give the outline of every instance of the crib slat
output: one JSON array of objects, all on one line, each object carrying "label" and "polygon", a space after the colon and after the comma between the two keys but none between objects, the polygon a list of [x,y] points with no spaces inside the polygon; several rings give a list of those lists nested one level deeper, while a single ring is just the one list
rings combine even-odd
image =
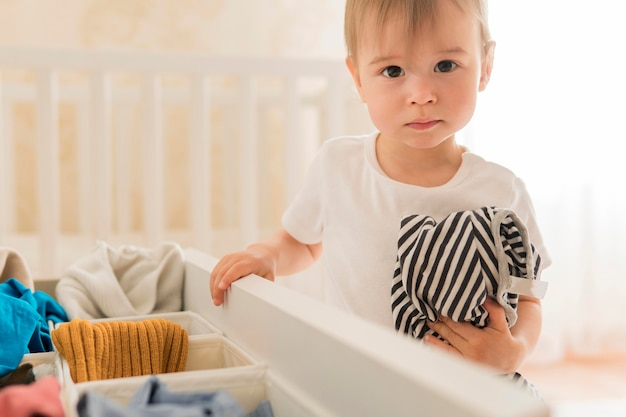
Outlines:
[{"label": "crib slat", "polygon": [[148,246],[154,246],[163,239],[164,218],[163,165],[164,167],[163,141],[162,89],[160,77],[155,74],[145,74],[143,80],[143,103],[144,107],[143,120],[144,135],[143,150],[144,160],[138,162],[144,165],[143,187],[144,195],[143,206],[144,220],[144,230]]},{"label": "crib slat", "polygon": [[133,72],[141,73],[153,71],[157,68],[163,73],[194,73],[200,71],[218,74],[229,74],[248,77],[271,74],[278,75],[298,74],[307,75],[333,76],[345,73],[345,64],[339,60],[329,61],[293,59],[257,58],[227,58],[211,56],[207,54],[150,52],[90,50],[76,51],[65,49],[26,49],[18,47],[0,47],[0,66],[25,67],[51,67],[61,70],[98,70],[106,67],[112,71]]},{"label": "crib slat", "polygon": [[92,102],[91,109],[92,123],[91,127],[92,149],[92,170],[94,181],[92,208],[95,235],[97,239],[109,240],[111,232],[111,199],[112,195],[111,186],[111,86],[109,74],[99,71],[92,75]]},{"label": "crib slat", "polygon": [[[2,149],[2,155],[0,155],[0,162],[2,165],[0,168],[1,175],[0,182],[0,202],[2,209],[2,214],[0,222],[0,242],[5,241],[5,238],[16,232],[16,227],[17,199],[18,193],[16,189],[16,173],[15,175],[16,160],[14,122],[12,115],[14,100],[0,100],[0,149]],[[0,82],[0,97],[2,94],[2,85]],[[9,240],[6,240],[8,246],[12,245]]]},{"label": "crib slat", "polygon": [[345,108],[346,100],[344,87],[345,85],[345,80],[337,77],[330,77],[329,82],[328,91],[326,96],[327,100],[326,105],[327,113],[326,113],[328,129],[327,134],[328,137],[334,137],[345,133],[345,127],[346,113]]},{"label": "crib slat", "polygon": [[190,142],[191,194],[190,198],[191,206],[191,226],[193,233],[193,240],[195,246],[210,253],[211,249],[210,243],[211,195],[210,191],[211,177],[210,132],[209,126],[210,108],[210,87],[208,77],[201,75],[195,75],[192,79],[191,87],[192,91],[191,102],[191,138]]},{"label": "crib slat", "polygon": [[131,174],[130,165],[130,149],[131,137],[130,133],[131,117],[131,105],[125,102],[117,105],[119,110],[116,118],[115,127],[116,146],[115,147],[115,160],[116,200],[116,217],[117,221],[116,226],[119,233],[123,235],[129,233],[131,229],[131,188],[129,179]]},{"label": "crib slat", "polygon": [[241,164],[239,175],[239,189],[240,225],[242,245],[246,246],[258,240],[259,235],[257,214],[259,210],[258,195],[258,177],[259,167],[257,154],[258,134],[257,99],[255,80],[251,77],[241,77],[241,133],[240,142]]},{"label": "crib slat", "polygon": [[59,170],[58,127],[58,89],[56,72],[48,70],[40,70],[38,76],[38,98],[37,102],[38,116],[38,195],[40,203],[39,208],[40,251],[39,268],[40,276],[51,276],[56,269],[58,240],[60,236],[59,215],[60,199]]},{"label": "crib slat", "polygon": [[76,214],[78,217],[78,229],[82,235],[90,235],[93,233],[92,224],[92,191],[93,185],[91,164],[92,160],[91,143],[92,145],[91,135],[92,135],[89,97],[84,97],[86,94],[81,94],[76,100],[76,118],[78,135],[77,148],[76,168],[80,174],[78,177],[78,205]]},{"label": "crib slat", "polygon": [[285,190],[284,188],[285,201],[288,202],[295,196],[300,184],[300,178],[299,171],[301,167],[301,148],[299,127],[300,125],[300,105],[298,97],[297,84],[297,78],[294,76],[286,77],[285,94],[285,149]]},{"label": "crib slat", "polygon": [[[9,152],[5,123],[10,118],[5,115],[5,111],[2,78],[0,73],[0,206],[10,210],[13,205],[12,198],[14,194],[8,192],[8,180],[7,176],[8,162],[12,157],[12,152]],[[4,243],[8,230],[9,221],[4,215],[0,219],[0,243]]]}]

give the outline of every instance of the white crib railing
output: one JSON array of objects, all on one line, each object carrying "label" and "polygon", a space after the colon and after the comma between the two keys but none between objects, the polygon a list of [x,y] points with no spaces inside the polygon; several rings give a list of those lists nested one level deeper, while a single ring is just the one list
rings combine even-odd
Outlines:
[{"label": "white crib railing", "polygon": [[0,245],[14,247],[25,255],[36,277],[56,277],[68,263],[89,251],[97,239],[123,244],[151,246],[163,240],[173,240],[218,255],[250,243],[278,225],[281,211],[296,191],[310,159],[322,140],[340,134],[368,129],[363,114],[343,63],[299,60],[214,58],[202,55],[0,48],[0,240]]}]

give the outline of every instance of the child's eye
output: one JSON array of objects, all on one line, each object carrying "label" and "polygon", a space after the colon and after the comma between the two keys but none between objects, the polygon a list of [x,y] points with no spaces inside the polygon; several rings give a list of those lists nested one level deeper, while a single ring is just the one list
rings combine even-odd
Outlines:
[{"label": "child's eye", "polygon": [[436,64],[435,67],[435,72],[440,72],[444,73],[452,71],[458,65],[454,63],[455,62],[445,60],[447,61],[442,61]]},{"label": "child's eye", "polygon": [[386,68],[382,71],[383,75],[389,78],[396,78],[402,76],[404,73],[403,69],[397,66],[390,66]]}]

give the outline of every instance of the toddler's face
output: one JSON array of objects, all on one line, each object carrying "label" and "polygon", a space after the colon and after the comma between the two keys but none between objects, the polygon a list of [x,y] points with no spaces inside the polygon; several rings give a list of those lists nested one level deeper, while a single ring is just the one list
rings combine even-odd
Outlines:
[{"label": "toddler's face", "polygon": [[[434,148],[453,135],[467,124],[474,113],[478,92],[485,88],[490,74],[491,61],[483,58],[483,44],[477,19],[463,12],[450,2],[441,1],[436,18],[417,31],[415,36],[407,36],[404,22],[400,19],[387,21],[382,31],[365,31],[359,45],[357,62],[348,57],[347,62],[362,100],[367,104],[372,121],[381,133],[379,140],[393,140],[415,149],[429,149]],[[373,16],[371,22],[364,22],[365,27],[376,27]]]}]

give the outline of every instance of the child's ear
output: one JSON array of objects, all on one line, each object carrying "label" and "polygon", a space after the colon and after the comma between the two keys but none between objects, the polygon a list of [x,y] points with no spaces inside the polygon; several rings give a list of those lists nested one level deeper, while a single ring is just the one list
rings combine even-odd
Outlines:
[{"label": "child's ear", "polygon": [[495,48],[495,41],[488,41],[484,47],[484,51],[482,59],[481,70],[481,75],[479,83],[479,91],[483,91],[486,87],[490,79],[493,67]]},{"label": "child's ear", "polygon": [[356,88],[362,102],[366,102],[363,95],[362,86],[358,69],[358,65],[353,57],[349,55],[346,58],[345,62],[348,69],[351,75]]}]

